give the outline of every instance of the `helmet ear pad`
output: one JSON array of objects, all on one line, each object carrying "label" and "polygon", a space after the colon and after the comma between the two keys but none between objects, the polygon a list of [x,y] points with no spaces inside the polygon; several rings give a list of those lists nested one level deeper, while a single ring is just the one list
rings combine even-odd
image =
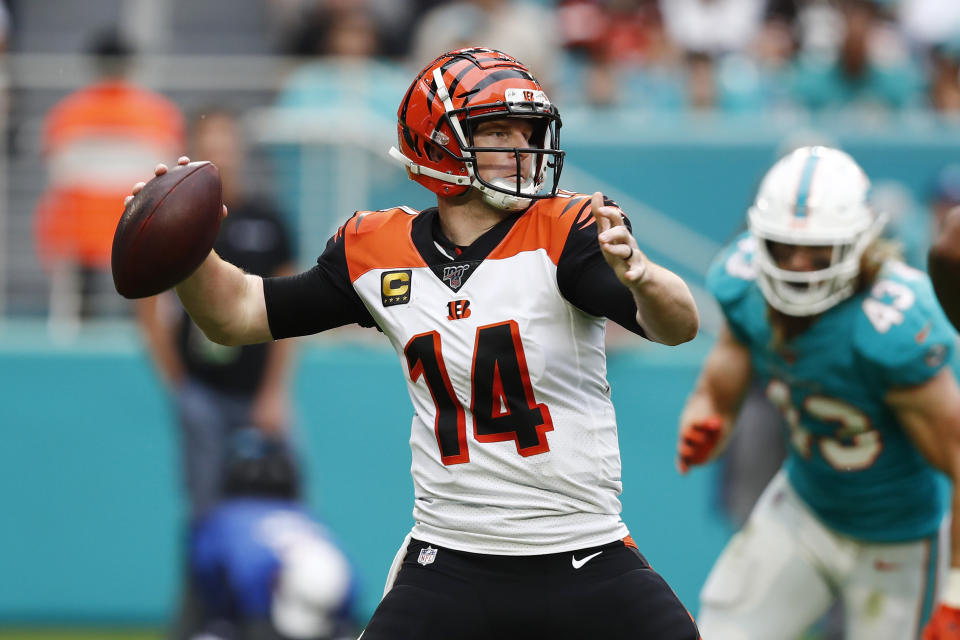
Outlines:
[{"label": "helmet ear pad", "polygon": [[[447,142],[444,146],[419,134],[402,122],[398,122],[398,139],[401,151],[409,158],[414,160],[419,164],[450,174],[465,175],[466,173],[459,146],[451,134],[443,132],[450,127],[442,120],[432,135]],[[422,173],[414,173],[408,167],[407,172],[410,179],[420,184],[437,195],[451,197],[462,195],[470,188],[469,184],[455,185]]]},{"label": "helmet ear pad", "polygon": [[440,162],[443,158],[444,154],[442,149],[434,143],[430,142],[425,142],[425,153],[428,159],[433,162]]}]

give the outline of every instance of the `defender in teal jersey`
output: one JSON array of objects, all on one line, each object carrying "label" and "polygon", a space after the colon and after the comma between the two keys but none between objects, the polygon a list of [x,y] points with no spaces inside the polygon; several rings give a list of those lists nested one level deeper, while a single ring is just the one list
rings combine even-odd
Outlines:
[{"label": "defender in teal jersey", "polygon": [[[782,413],[789,432],[789,458],[763,494],[748,521],[719,558],[702,590],[699,624],[704,637],[713,640],[769,640],[797,638],[839,598],[845,607],[847,640],[900,640],[918,638],[935,602],[938,566],[960,567],[960,554],[945,557],[939,545],[944,513],[937,467],[955,482],[960,467],[960,390],[949,365],[955,360],[956,334],[938,305],[927,276],[902,264],[878,237],[884,221],[868,204],[869,181],[858,165],[843,151],[807,146],[780,160],[766,175],[748,215],[749,230],[720,255],[706,279],[727,320],[680,418],[679,468],[706,462],[718,453],[754,375],[764,382],[768,398]],[[946,589],[937,616],[960,604],[960,590]],[[928,637],[944,639],[960,635],[937,635],[931,626]],[[950,570],[948,583],[960,577],[958,568]],[[954,533],[952,549],[960,550]]]}]

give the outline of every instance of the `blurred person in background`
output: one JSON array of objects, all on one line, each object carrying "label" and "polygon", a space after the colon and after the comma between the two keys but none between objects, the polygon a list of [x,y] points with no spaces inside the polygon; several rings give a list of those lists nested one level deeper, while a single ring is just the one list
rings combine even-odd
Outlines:
[{"label": "blurred person in background", "polygon": [[[944,214],[928,256],[929,272],[938,301],[955,329],[960,330],[960,262],[960,206],[955,206]],[[955,559],[944,588],[944,594],[938,607],[934,620],[925,631],[923,640],[954,640],[960,636],[960,573]],[[960,518],[956,517],[960,510],[954,503],[953,512],[952,531],[955,535],[960,526]]]},{"label": "blurred person in background", "polygon": [[271,146],[278,186],[277,193],[285,209],[293,213],[298,227],[321,228],[325,236],[341,223],[327,211],[317,211],[311,202],[326,197],[326,185],[341,178],[337,171],[353,171],[357,154],[366,154],[366,149],[355,144],[354,140],[368,138],[376,129],[388,132],[392,129],[396,107],[408,84],[407,71],[397,62],[383,57],[383,31],[371,9],[363,2],[354,0],[316,5],[305,15],[297,36],[296,52],[303,60],[281,83],[275,102],[285,125],[295,127],[297,144]]},{"label": "blurred person in background", "polygon": [[[221,480],[228,440],[233,432],[252,425],[280,440],[287,440],[291,418],[289,390],[295,343],[287,342],[228,347],[207,340],[170,292],[136,301],[136,314],[152,360],[173,400],[179,428],[181,470],[190,523],[202,517],[220,500]],[[247,150],[241,124],[233,113],[217,106],[202,111],[191,121],[190,144],[197,158],[213,162],[219,168],[223,200],[230,203],[230,214],[222,223],[214,250],[249,273],[271,276],[293,273],[294,258],[290,234],[283,215],[267,197],[244,189],[244,169]],[[188,587],[182,595],[181,609],[172,633],[174,638],[185,638],[194,624],[194,596]]]},{"label": "blurred person in background", "polygon": [[620,458],[606,372],[605,329],[608,317],[637,335],[668,346],[692,340],[700,320],[689,288],[678,276],[649,260],[640,250],[622,211],[598,192],[588,195],[558,190],[564,154],[558,145],[559,113],[527,68],[511,56],[484,47],[442,54],[419,72],[397,109],[397,145],[388,153],[405,167],[408,177],[429,190],[436,205],[419,212],[404,206],[354,213],[330,240],[316,267],[294,277],[265,279],[246,274],[212,252],[196,272],[176,287],[182,303],[208,334],[223,343],[238,344],[307,335],[349,324],[380,328],[397,352],[415,411],[410,434],[416,522],[395,556],[384,596],[364,632],[364,640],[597,637],[697,640],[697,628],[676,595],[640,554],[620,514]]},{"label": "blurred person in background", "polygon": [[550,8],[523,0],[456,0],[445,4],[439,5],[422,16],[414,32],[410,60],[412,67],[419,68],[436,58],[436,51],[450,51],[464,47],[477,46],[509,51],[537,77],[548,92],[559,80],[556,65],[561,53],[557,30],[555,11]]},{"label": "blurred person in background", "polygon": [[676,46],[670,41],[665,32],[657,0],[562,0],[557,7],[557,23],[564,52],[558,90],[563,92],[563,103],[573,105],[583,104],[595,107],[613,107],[635,98],[630,107],[647,106],[653,97],[651,91],[634,92],[628,78],[638,70],[657,69],[674,64],[679,53]]},{"label": "blurred person in background", "polygon": [[[153,361],[175,401],[180,424],[183,469],[191,520],[202,516],[218,499],[226,442],[233,431],[251,424],[279,438],[287,437],[291,415],[289,393],[290,377],[294,358],[293,343],[281,342],[230,348],[209,341],[169,293],[137,301],[137,315]],[[294,259],[290,234],[283,215],[266,196],[244,190],[244,165],[247,152],[243,130],[234,113],[215,106],[201,111],[191,122],[190,145],[196,158],[210,161],[219,168],[223,202],[230,202],[230,215],[223,221],[215,247],[217,253],[250,273],[267,277],[294,273]]]},{"label": "blurred person in background", "polygon": [[300,502],[298,469],[285,444],[255,427],[237,430],[230,437],[223,472],[222,499],[190,529],[190,578],[198,597],[199,618],[192,640],[337,640],[357,637],[354,607],[358,590],[354,569],[327,530]]},{"label": "blurred person in background", "polygon": [[939,114],[955,122],[960,121],[960,30],[951,39],[932,47],[929,53],[929,80],[928,93],[930,106]]},{"label": "blurred person in background", "polygon": [[564,61],[563,78],[572,102],[602,107],[623,106],[669,115],[686,110],[697,113],[720,111],[731,113],[754,113],[787,100],[784,77],[795,46],[787,29],[768,28],[763,0],[746,0],[659,2],[655,0],[564,0],[557,11],[562,41],[568,55]]},{"label": "blurred person in background", "polygon": [[129,79],[133,61],[132,48],[115,28],[95,32],[88,51],[94,65],[96,80],[57,103],[45,117],[42,144],[49,179],[35,211],[36,250],[51,279],[50,318],[54,336],[73,336],[81,321],[99,315],[127,310],[113,289],[110,273],[110,255],[115,227],[122,213],[120,203],[132,180],[160,157],[177,156],[184,147],[184,122],[180,109],[164,96],[134,84]]},{"label": "blurred person in background", "polygon": [[[938,300],[954,327],[960,330],[960,299],[958,283],[960,283],[960,205],[953,207],[945,213],[928,255],[930,275],[937,295]],[[960,616],[956,616],[955,622],[960,628]]]},{"label": "blurred person in background", "polygon": [[934,178],[930,193],[930,210],[932,221],[932,230],[937,233],[942,229],[947,213],[952,209],[960,205],[960,162],[948,164],[939,169]]},{"label": "blurred person in background", "polygon": [[751,44],[760,32],[767,0],[659,0],[660,8],[668,35],[677,45],[686,50],[715,54],[743,50]]},{"label": "blurred person in background", "polygon": [[295,55],[317,55],[309,33],[314,28],[312,24],[326,16],[361,11],[370,16],[379,32],[379,52],[386,57],[395,60],[403,59],[409,54],[412,32],[421,15],[448,0],[267,0],[267,12],[278,48],[283,53]]},{"label": "blurred person in background", "polygon": [[922,84],[920,72],[911,56],[909,47],[889,6],[880,0],[839,0],[835,3],[818,0],[811,0],[800,10],[799,19],[801,48],[793,72],[792,91],[795,99],[813,111],[831,111],[855,109],[862,114],[867,113],[880,115],[921,104]]},{"label": "blurred person in background", "polygon": [[384,118],[392,118],[396,103],[406,86],[405,73],[399,65],[383,57],[383,31],[371,10],[363,2],[353,2],[340,6],[335,3],[331,6],[319,5],[306,15],[297,36],[294,51],[305,60],[283,82],[276,99],[276,106],[288,109],[340,109],[349,114],[368,110]]},{"label": "blurred person in background", "polygon": [[[720,304],[727,321],[680,416],[679,463],[681,470],[711,460],[720,450],[751,381],[760,380],[771,403],[782,412],[789,439],[788,460],[763,494],[742,530],[732,539],[716,563],[701,592],[700,626],[711,640],[762,640],[800,637],[837,599],[843,603],[848,640],[915,638],[931,614],[938,571],[952,565],[937,609],[929,628],[941,628],[960,594],[960,525],[954,527],[948,545],[938,469],[950,478],[954,513],[960,510],[960,390],[950,365],[956,364],[955,333],[935,300],[926,275],[903,264],[879,237],[885,219],[868,200],[869,180],[853,159],[837,149],[806,146],[777,161],[766,175],[748,215],[749,230],[722,252],[708,274],[707,285]],[[931,636],[940,640],[958,638],[950,634]],[[940,545],[952,549],[945,559]]]},{"label": "blurred person in background", "polygon": [[3,131],[8,127],[7,121],[10,104],[10,98],[9,93],[11,81],[5,58],[9,48],[13,25],[7,0],[0,0],[0,114],[0,122],[3,122]]},{"label": "blurred person in background", "polygon": [[941,0],[889,0],[886,4],[895,6],[896,14],[905,34],[918,49],[925,50],[951,40],[960,33],[960,3]]},{"label": "blurred person in background", "polygon": [[659,0],[667,35],[684,51],[681,68],[677,76],[683,84],[679,89],[682,106],[693,112],[720,110],[731,112],[750,110],[754,111],[764,106],[762,102],[759,68],[747,54],[763,30],[766,0]]}]

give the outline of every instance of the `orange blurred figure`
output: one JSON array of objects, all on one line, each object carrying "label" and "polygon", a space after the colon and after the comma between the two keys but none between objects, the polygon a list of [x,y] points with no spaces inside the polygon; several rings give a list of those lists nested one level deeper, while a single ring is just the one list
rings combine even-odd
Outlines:
[{"label": "orange blurred figure", "polygon": [[[174,157],[184,149],[184,123],[181,111],[173,102],[158,93],[136,86],[127,79],[131,50],[116,32],[110,31],[97,35],[90,52],[96,59],[97,78],[93,83],[67,96],[51,109],[44,121],[43,147],[48,170],[48,184],[36,210],[36,247],[43,264],[56,279],[58,272],[79,270],[84,280],[108,269],[114,229],[122,213],[124,196],[128,194],[130,183],[151,170],[157,158]],[[83,301],[81,318],[90,314],[89,301]]]}]

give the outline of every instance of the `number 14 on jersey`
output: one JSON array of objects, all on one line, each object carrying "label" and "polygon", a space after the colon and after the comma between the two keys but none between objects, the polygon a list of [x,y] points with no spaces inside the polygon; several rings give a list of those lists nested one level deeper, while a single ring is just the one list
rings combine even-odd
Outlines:
[{"label": "number 14 on jersey", "polygon": [[[550,451],[545,433],[554,430],[548,407],[535,399],[517,323],[510,321],[477,327],[470,380],[474,439],[481,443],[487,443],[514,440],[519,455],[526,457]],[[441,335],[434,330],[411,337],[404,349],[411,380],[415,383],[423,377],[434,402],[436,411],[435,432],[442,462],[447,465],[470,462],[466,430],[467,415],[453,388],[442,352]]]}]

